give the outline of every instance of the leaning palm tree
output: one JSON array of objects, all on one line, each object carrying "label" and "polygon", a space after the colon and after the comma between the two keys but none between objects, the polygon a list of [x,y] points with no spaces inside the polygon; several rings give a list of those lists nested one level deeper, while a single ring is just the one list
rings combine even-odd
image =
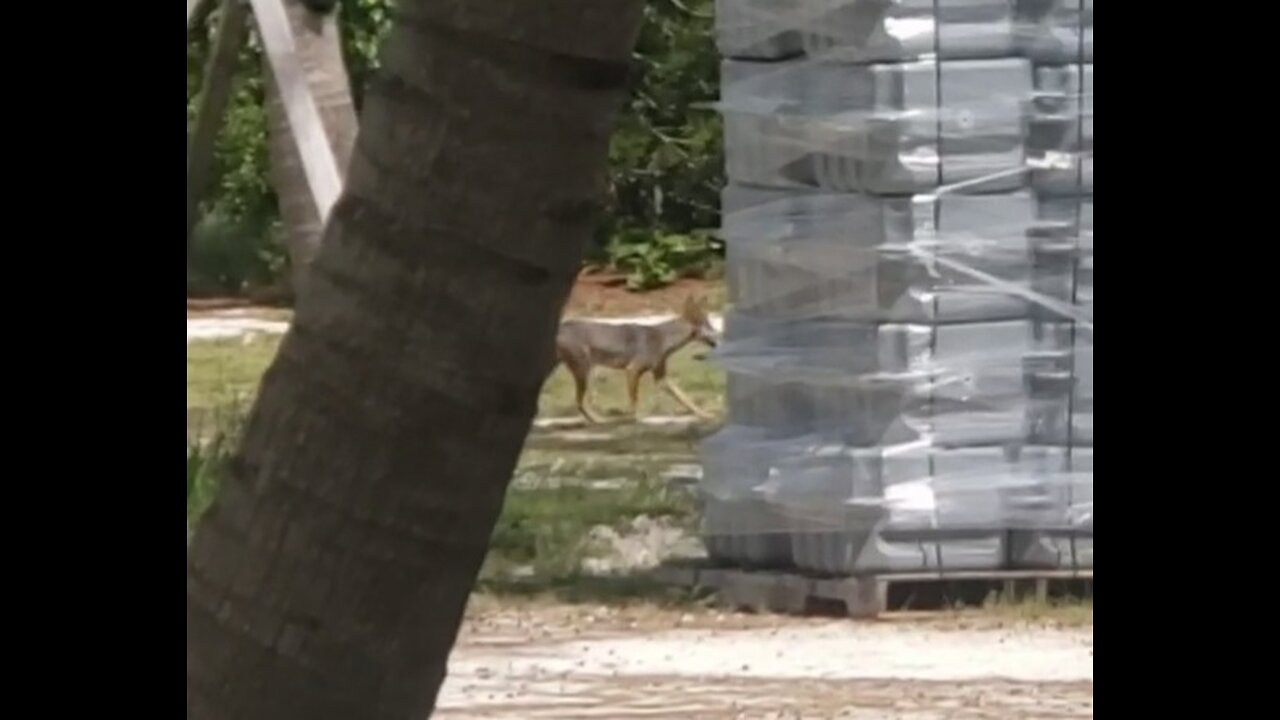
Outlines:
[{"label": "leaning palm tree", "polygon": [[621,98],[642,10],[642,0],[399,0],[399,13],[366,101],[343,195],[335,207],[297,305],[293,324],[264,380],[221,494],[194,533],[187,557],[187,720],[421,720],[431,712],[467,600],[553,356],[552,338],[599,204],[612,119]]},{"label": "leaning palm tree", "polygon": [[[316,0],[282,0],[293,34],[297,42],[297,54],[340,171],[345,171],[355,142],[357,119],[348,75],[342,52],[342,46],[335,3],[327,3]],[[271,181],[276,194],[292,273],[291,284],[294,290],[298,289],[307,270],[319,250],[324,223],[316,208],[274,75],[264,55],[263,59],[268,121],[268,146]]]}]

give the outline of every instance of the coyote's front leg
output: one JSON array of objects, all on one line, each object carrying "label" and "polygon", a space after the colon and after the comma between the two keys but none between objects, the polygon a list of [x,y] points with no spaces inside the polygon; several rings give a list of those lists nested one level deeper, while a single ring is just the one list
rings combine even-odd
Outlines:
[{"label": "coyote's front leg", "polygon": [[689,398],[684,394],[682,390],[666,377],[665,367],[655,368],[654,375],[656,382],[675,399],[679,403],[700,419],[708,420],[713,419],[712,415],[704,411],[700,408]]}]

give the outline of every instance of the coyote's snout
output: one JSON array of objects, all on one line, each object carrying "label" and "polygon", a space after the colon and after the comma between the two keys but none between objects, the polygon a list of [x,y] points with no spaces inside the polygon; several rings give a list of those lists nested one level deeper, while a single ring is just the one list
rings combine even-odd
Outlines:
[{"label": "coyote's snout", "polygon": [[637,413],[639,381],[646,372],[651,372],[656,383],[682,405],[700,418],[709,419],[710,415],[699,408],[666,376],[666,362],[671,355],[691,342],[697,341],[714,348],[718,341],[718,334],[710,324],[704,303],[689,297],[677,318],[655,325],[605,323],[571,319],[562,322],[556,340],[557,362],[566,365],[575,382],[577,408],[589,422],[597,423],[602,421],[584,404],[592,368],[597,365],[625,371],[632,415]]}]

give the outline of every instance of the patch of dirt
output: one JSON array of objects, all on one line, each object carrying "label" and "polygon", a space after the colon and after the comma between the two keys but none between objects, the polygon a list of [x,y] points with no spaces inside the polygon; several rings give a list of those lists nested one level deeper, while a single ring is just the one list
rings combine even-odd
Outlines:
[{"label": "patch of dirt", "polygon": [[703,720],[799,720],[809,718],[829,718],[839,720],[1075,720],[1093,717],[1093,683],[929,682],[890,680],[746,680],[729,678],[702,680],[665,676],[638,676],[619,678],[548,676],[512,683],[504,673],[492,673],[454,689],[447,684],[433,717],[460,720],[548,720],[672,718],[687,717]]},{"label": "patch of dirt", "polygon": [[689,296],[708,298],[712,303],[714,309],[718,309],[723,283],[693,279],[681,279],[666,287],[640,293],[627,290],[624,277],[610,273],[585,271],[578,280],[565,307],[565,316],[618,317],[676,312]]},{"label": "patch of dirt", "polygon": [[[625,277],[607,273],[584,271],[571,293],[564,312],[567,316],[622,317],[637,315],[658,315],[676,312],[689,295],[710,299],[713,309],[718,309],[723,293],[722,282],[691,279],[682,279],[667,287],[641,293],[631,292],[625,288]],[[284,300],[277,296],[264,295],[247,298],[217,297],[187,299],[187,318],[223,315],[229,311],[254,317],[286,320],[290,313]]]},{"label": "patch of dirt", "polygon": [[950,612],[920,621],[894,618],[871,623],[731,614],[705,609],[616,608],[525,604],[514,608],[474,602],[454,652],[435,718],[467,718],[798,718],[1012,720],[1093,717],[1092,629],[971,619]]},{"label": "patch of dirt", "polygon": [[274,319],[270,316],[253,310],[230,310],[217,313],[193,314],[189,312],[187,319],[187,342],[198,340],[214,340],[240,337],[247,344],[255,341],[258,335],[280,335],[286,332],[288,325],[288,319]]},{"label": "patch of dirt", "polygon": [[187,299],[187,321],[206,321],[213,322],[231,319],[247,319],[280,322],[287,322],[292,318],[291,308],[262,305],[256,305],[247,301],[240,301],[233,299],[203,301]]}]

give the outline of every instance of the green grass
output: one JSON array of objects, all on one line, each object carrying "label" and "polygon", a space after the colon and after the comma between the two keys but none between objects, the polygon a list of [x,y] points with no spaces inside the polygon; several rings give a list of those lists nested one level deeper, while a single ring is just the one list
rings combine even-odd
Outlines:
[{"label": "green grass", "polygon": [[[703,599],[690,591],[665,587],[643,576],[604,578],[583,576],[578,569],[591,550],[585,541],[594,525],[620,526],[637,516],[664,517],[691,528],[697,520],[693,496],[664,482],[662,476],[673,464],[696,463],[696,443],[713,428],[706,425],[638,425],[623,417],[626,401],[620,373],[600,370],[594,387],[593,407],[616,418],[605,426],[576,427],[569,431],[535,427],[529,436],[504,507],[494,531],[491,549],[476,590],[490,596],[546,597],[565,602],[619,603],[633,601],[684,604]],[[248,344],[235,340],[188,343],[188,525],[192,524],[211,501],[231,444],[238,435],[238,423],[278,345],[278,338],[262,337]],[[962,610],[1013,622],[1049,622],[1070,626],[1092,624],[1092,597],[1080,600],[991,599],[983,605]],[[711,364],[694,360],[687,349],[672,360],[671,376],[706,409],[721,409],[723,375]],[[541,416],[573,416],[572,383],[562,368],[548,380],[539,403]],[[670,399],[656,394],[648,380],[642,392],[642,414],[677,414],[679,409]]]},{"label": "green grass", "polygon": [[187,295],[221,295],[272,286],[287,270],[287,256],[280,238],[282,234],[280,223],[265,212],[253,218],[234,219],[217,210],[202,217],[193,231],[187,266]]},{"label": "green grass", "polygon": [[274,357],[279,344],[279,338],[274,336],[256,336],[249,342],[239,339],[195,342],[187,344],[187,437],[210,437],[248,408],[263,374]]},{"label": "green grass", "polygon": [[541,581],[570,578],[577,575],[581,562],[592,550],[585,541],[592,527],[604,525],[619,529],[627,520],[644,514],[652,518],[668,518],[691,528],[697,517],[691,493],[671,488],[662,482],[650,481],[613,488],[600,488],[578,485],[533,489],[512,488],[508,493],[502,512],[494,531],[490,551],[482,577],[498,580],[507,579],[516,568],[524,568]]},{"label": "green grass", "polygon": [[[493,546],[482,573],[482,590],[495,594],[552,594],[560,598],[672,597],[672,592],[642,579],[585,579],[578,574],[581,562],[591,551],[584,540],[595,525],[619,527],[636,516],[665,517],[691,528],[697,517],[690,493],[669,487],[662,476],[671,465],[695,462],[697,441],[710,429],[705,425],[652,425],[632,423],[625,415],[626,397],[620,373],[600,370],[593,384],[593,407],[616,420],[599,427],[576,427],[581,437],[560,430],[533,428],[493,535]],[[237,423],[256,392],[260,379],[279,346],[278,337],[262,336],[246,344],[242,339],[189,342],[187,358],[188,460],[188,521],[189,527],[210,502],[238,429]],[[693,350],[685,350],[671,360],[669,375],[705,409],[719,410],[724,376],[711,364],[693,359]],[[547,380],[540,401],[540,416],[576,417],[571,378],[560,368]],[[685,414],[669,397],[659,396],[648,381],[642,388],[642,414]]]},{"label": "green grass", "polygon": [[221,429],[216,430],[207,438],[187,438],[187,478],[186,482],[187,508],[187,525],[189,531],[213,500],[234,444],[238,438],[238,420],[228,419]]},{"label": "green grass", "polygon": [[[696,524],[695,499],[690,492],[672,486],[659,478],[666,465],[637,463],[637,455],[610,456],[596,451],[556,451],[563,460],[558,467],[545,452],[528,451],[516,476],[531,479],[534,487],[522,487],[519,481],[511,487],[492,535],[492,544],[479,578],[478,592],[497,596],[550,597],[567,602],[616,602],[639,601],[678,604],[698,599],[691,591],[668,588],[644,577],[597,578],[581,575],[581,563],[595,550],[588,541],[592,529],[600,524],[620,530],[634,517],[664,518],[691,530]],[[215,426],[208,437],[190,438],[187,447],[187,513],[188,533],[212,501],[239,430],[229,416],[221,415],[223,424]],[[603,487],[592,486],[590,480],[622,477],[623,482]],[[538,482],[554,478],[565,482],[555,487]]]},{"label": "green grass", "polygon": [[643,479],[617,487],[603,488],[579,485],[534,489],[511,488],[493,534],[491,546],[477,583],[477,593],[499,597],[548,598],[562,602],[623,604],[637,602],[665,605],[685,605],[703,600],[705,594],[690,588],[673,588],[642,574],[602,577],[582,574],[581,563],[595,551],[588,541],[590,530],[600,524],[620,529],[634,517],[645,515],[655,519],[664,518],[692,531],[698,519],[693,494],[653,479]]},{"label": "green grass", "polygon": [[[987,623],[994,621],[1002,625],[1054,625],[1062,627],[1080,627],[1093,625],[1093,598],[1091,584],[1077,583],[1051,588],[1052,594],[1040,599],[1024,584],[1012,595],[997,591],[989,593],[985,598],[971,598],[967,601],[943,597],[932,600],[941,602],[942,614],[955,621],[964,622],[967,618]],[[922,603],[912,602],[905,606],[894,605],[891,610],[909,612],[928,609],[932,601],[927,599]]]},{"label": "green grass", "polygon": [[984,613],[1014,622],[1041,623],[1048,622],[1069,627],[1077,627],[1093,625],[1093,599],[1091,594],[1085,597],[1073,597],[1051,598],[1040,600],[1033,597],[1008,598],[1000,596],[994,598],[983,606]]},{"label": "green grass", "polygon": [[[188,428],[231,406],[247,406],[256,392],[261,377],[274,356],[280,340],[274,336],[258,336],[248,344],[241,339],[194,342],[187,345],[187,398]],[[669,361],[669,377],[697,403],[707,411],[718,412],[723,406],[724,374],[712,363],[695,359],[696,350],[687,347]],[[629,421],[629,413],[623,373],[598,368],[593,375],[588,401],[594,409],[607,418]],[[560,367],[552,373],[543,389],[539,406],[539,417],[576,417],[573,382],[567,371]],[[640,415],[687,415],[679,404],[656,387],[648,376],[641,383]]]},{"label": "green grass", "polygon": [[[687,347],[673,356],[668,363],[668,376],[677,385],[699,406],[710,412],[719,412],[723,407],[724,373],[711,362],[695,359],[695,355],[707,349]],[[598,368],[592,374],[587,403],[604,417],[621,419],[630,417],[624,374],[620,371]],[[574,384],[568,371],[561,367],[552,373],[544,387],[540,402],[540,417],[575,416]],[[689,414],[676,401],[657,387],[650,376],[646,375],[641,381],[639,411],[642,416],[657,415],[680,415]]]}]

